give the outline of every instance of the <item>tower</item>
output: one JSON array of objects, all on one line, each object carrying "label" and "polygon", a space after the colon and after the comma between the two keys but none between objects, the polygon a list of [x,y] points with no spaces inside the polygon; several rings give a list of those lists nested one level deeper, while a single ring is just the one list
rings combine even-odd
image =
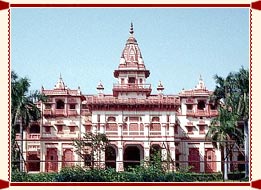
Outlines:
[{"label": "tower", "polygon": [[118,79],[118,83],[113,85],[113,96],[120,98],[133,98],[131,97],[140,98],[145,98],[150,95],[151,91],[151,85],[146,83],[146,78],[148,78],[150,74],[150,70],[146,70],[140,49],[139,48],[137,41],[134,36],[133,24],[131,23],[130,31],[129,32],[130,34],[122,53],[120,60],[119,68],[114,71],[114,77]]}]

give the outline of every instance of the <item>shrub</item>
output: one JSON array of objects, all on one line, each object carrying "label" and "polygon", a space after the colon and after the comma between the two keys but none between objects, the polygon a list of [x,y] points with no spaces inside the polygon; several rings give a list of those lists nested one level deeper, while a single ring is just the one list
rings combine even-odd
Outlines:
[{"label": "shrub", "polygon": [[54,179],[57,175],[57,173],[45,173],[29,174],[24,172],[14,171],[13,171],[11,175],[11,181],[14,182],[50,182],[54,181]]},{"label": "shrub", "polygon": [[129,171],[120,172],[116,172],[115,169],[108,169],[104,170],[100,169],[84,169],[78,166],[68,168],[64,168],[58,173],[47,173],[31,174],[16,172],[12,172],[12,181],[15,182],[19,181],[30,182],[50,182],[54,181],[59,182],[182,182],[205,181],[222,181],[222,173],[206,174],[175,172],[165,172],[161,170],[157,167],[147,167],[139,166],[134,168],[130,168]]}]

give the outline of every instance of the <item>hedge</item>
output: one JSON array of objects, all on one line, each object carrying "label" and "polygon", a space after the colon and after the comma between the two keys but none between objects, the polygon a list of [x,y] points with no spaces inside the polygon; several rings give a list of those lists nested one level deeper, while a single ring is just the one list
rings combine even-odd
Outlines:
[{"label": "hedge", "polygon": [[64,168],[58,173],[43,173],[31,174],[16,172],[12,172],[12,181],[15,182],[182,182],[205,181],[222,181],[222,174],[220,173],[205,174],[193,173],[163,172],[157,169],[149,168],[134,168],[129,171],[120,172],[116,172],[115,169],[97,170],[96,169],[90,170],[86,170],[80,167],[73,167],[71,168]]}]

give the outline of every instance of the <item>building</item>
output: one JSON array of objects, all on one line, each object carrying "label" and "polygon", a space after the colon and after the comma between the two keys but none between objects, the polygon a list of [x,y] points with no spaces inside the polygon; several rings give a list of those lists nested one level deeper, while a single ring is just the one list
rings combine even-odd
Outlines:
[{"label": "building", "polygon": [[[73,139],[81,138],[85,132],[100,133],[105,133],[111,142],[105,153],[99,163],[116,168],[117,171],[122,171],[129,166],[140,164],[142,160],[148,161],[156,150],[160,152],[162,161],[170,160],[167,165],[168,169],[175,170],[181,167],[191,166],[191,170],[195,172],[221,172],[221,152],[213,147],[211,143],[204,140],[212,118],[216,117],[218,113],[216,105],[208,100],[213,91],[207,90],[201,77],[193,90],[185,90],[175,95],[164,95],[164,85],[160,82],[157,87],[158,94],[152,94],[151,85],[146,83],[146,79],[150,76],[150,72],[146,67],[131,24],[128,38],[122,53],[118,67],[113,73],[118,82],[113,85],[112,94],[108,95],[103,93],[104,88],[101,82],[97,86],[98,93],[93,95],[82,95],[80,88],[73,90],[67,88],[61,76],[53,89],[49,90],[42,88],[41,92],[48,96],[48,102],[38,104],[42,112],[42,118],[37,122],[33,122],[24,133],[25,138],[23,155],[26,161],[26,170],[30,172],[50,172],[59,171],[63,167],[77,165],[89,167],[88,157],[84,160],[74,152]],[[113,153],[108,155],[107,150]],[[16,140],[20,138],[19,133]]]}]

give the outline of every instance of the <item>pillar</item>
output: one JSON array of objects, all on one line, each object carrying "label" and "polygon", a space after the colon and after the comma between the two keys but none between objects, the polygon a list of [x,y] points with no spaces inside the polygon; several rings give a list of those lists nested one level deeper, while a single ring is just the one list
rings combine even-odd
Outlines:
[{"label": "pillar", "polygon": [[200,172],[205,172],[205,164],[204,160],[205,156],[205,147],[204,142],[200,142],[199,148],[200,160]]},{"label": "pillar", "polygon": [[62,166],[62,160],[63,152],[62,143],[59,142],[57,147],[58,161],[58,172],[61,170]]},{"label": "pillar", "polygon": [[116,160],[116,170],[117,172],[122,171],[124,171],[123,160],[123,149],[122,142],[120,141],[118,141],[118,148]]},{"label": "pillar", "polygon": [[[45,161],[46,150],[45,143],[41,142],[40,143],[40,160]],[[45,162],[40,162],[40,172],[45,172]]]},{"label": "pillar", "polygon": [[216,168],[217,172],[221,172],[222,171],[222,167],[221,169],[222,166],[221,161],[221,150],[219,149],[215,149],[216,159]]}]

